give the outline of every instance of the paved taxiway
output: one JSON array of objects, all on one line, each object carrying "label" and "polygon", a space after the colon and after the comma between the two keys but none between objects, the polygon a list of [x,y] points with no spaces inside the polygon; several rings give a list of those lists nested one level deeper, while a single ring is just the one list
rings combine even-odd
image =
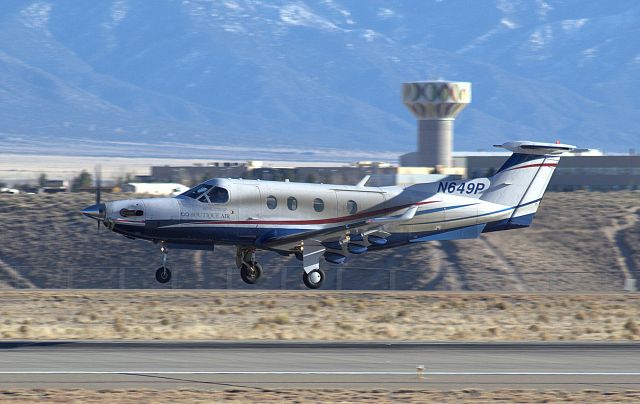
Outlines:
[{"label": "paved taxiway", "polygon": [[[565,344],[528,344],[338,343],[282,343],[192,342],[0,342],[0,383],[3,387],[108,388],[208,388],[215,389],[237,387],[262,388],[422,388],[445,389],[472,388],[532,388],[543,389],[557,388],[575,390],[590,389],[640,389],[640,344],[569,343]],[[424,366],[425,378],[418,378],[417,366]]]}]

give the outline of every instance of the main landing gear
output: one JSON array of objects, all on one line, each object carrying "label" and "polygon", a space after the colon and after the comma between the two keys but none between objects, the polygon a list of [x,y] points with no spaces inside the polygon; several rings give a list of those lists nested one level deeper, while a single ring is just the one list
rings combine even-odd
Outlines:
[{"label": "main landing gear", "polygon": [[[324,247],[308,243],[304,248],[296,252],[296,256],[303,261],[303,282],[308,289],[317,289],[321,287],[325,278],[325,274],[319,267],[319,259],[325,251]],[[256,260],[255,251],[255,247],[238,247],[236,255],[236,263],[243,281],[248,284],[256,284],[262,274],[262,267]]]},{"label": "main landing gear", "polygon": [[308,288],[313,289],[317,289],[321,287],[325,277],[324,271],[318,268],[319,269],[315,269],[308,273],[303,271],[303,282]]},{"label": "main landing gear", "polygon": [[301,250],[295,254],[298,259],[302,258],[303,266],[303,282],[308,289],[317,289],[321,287],[325,278],[324,272],[320,269],[319,260],[326,250],[321,244],[312,240],[308,240],[303,242]]},{"label": "main landing gear", "polygon": [[262,274],[262,266],[256,261],[255,252],[255,248],[249,247],[238,247],[236,257],[236,264],[240,272],[241,277],[244,282],[248,284],[255,284],[259,279]]},{"label": "main landing gear", "polygon": [[155,275],[158,282],[163,284],[169,282],[171,278],[171,272],[166,266],[166,262],[168,253],[168,249],[164,243],[162,243],[160,249],[162,256],[162,267],[158,268]]}]

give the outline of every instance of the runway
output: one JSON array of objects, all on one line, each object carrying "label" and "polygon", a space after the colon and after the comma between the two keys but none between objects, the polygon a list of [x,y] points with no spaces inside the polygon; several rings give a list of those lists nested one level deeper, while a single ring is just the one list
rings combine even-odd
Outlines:
[{"label": "runway", "polygon": [[43,342],[0,342],[0,385],[6,388],[142,388],[165,389],[187,388],[210,389],[235,388],[325,388],[386,389],[409,388],[450,390],[464,388],[560,389],[567,390],[600,389],[640,389],[640,343],[607,344],[599,343],[533,344],[387,343],[237,342]]}]

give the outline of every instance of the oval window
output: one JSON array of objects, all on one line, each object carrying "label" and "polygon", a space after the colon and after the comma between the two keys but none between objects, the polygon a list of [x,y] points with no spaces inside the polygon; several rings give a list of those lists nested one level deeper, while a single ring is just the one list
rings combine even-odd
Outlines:
[{"label": "oval window", "polygon": [[317,212],[322,212],[324,209],[324,203],[322,199],[318,198],[316,198],[315,200],[314,198],[313,204],[314,210]]},{"label": "oval window", "polygon": [[351,200],[349,200],[346,205],[347,211],[348,213],[352,215],[356,213],[357,211],[357,204],[355,201]]},{"label": "oval window", "polygon": [[290,197],[287,199],[287,203],[288,209],[293,211],[297,209],[297,199],[294,197]]},{"label": "oval window", "polygon": [[274,210],[272,209],[276,209],[277,205],[277,200],[275,196],[271,195],[266,198],[266,203],[268,208]]}]

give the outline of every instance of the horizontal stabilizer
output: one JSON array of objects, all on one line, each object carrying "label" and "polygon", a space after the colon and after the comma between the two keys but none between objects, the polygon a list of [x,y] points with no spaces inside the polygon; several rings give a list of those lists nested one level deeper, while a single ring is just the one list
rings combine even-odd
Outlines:
[{"label": "horizontal stabilizer", "polygon": [[514,141],[510,142],[507,142],[500,145],[494,145],[494,147],[500,147],[511,151],[515,153],[524,154],[542,155],[555,154],[561,154],[561,153],[574,150],[577,146],[557,143],[548,143],[525,141]]}]

